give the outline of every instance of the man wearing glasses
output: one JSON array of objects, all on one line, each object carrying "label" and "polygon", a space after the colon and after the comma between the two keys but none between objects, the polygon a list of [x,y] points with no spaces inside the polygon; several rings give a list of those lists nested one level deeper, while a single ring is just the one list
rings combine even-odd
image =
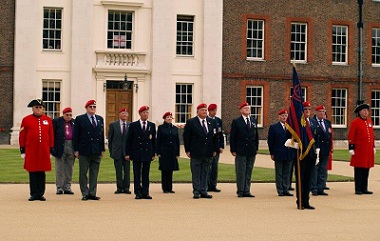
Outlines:
[{"label": "man wearing glasses", "polygon": [[[96,110],[96,100],[89,100],[85,105],[86,113],[76,117],[74,124],[74,133],[73,144],[75,157],[79,158],[79,182],[83,201],[90,200],[100,200],[100,197],[96,196],[97,186],[97,180],[101,159],[105,150],[104,131],[104,122],[103,117],[95,114]],[[87,173],[89,173],[89,177],[87,179]]]},{"label": "man wearing glasses", "polygon": [[63,116],[57,118],[53,120],[54,133],[55,139],[54,146],[54,150],[52,153],[55,158],[56,180],[57,195],[63,194],[67,194],[71,195],[74,194],[71,189],[72,178],[74,162],[75,159],[74,154],[72,142],[73,136],[74,120],[72,117],[72,111],[71,107],[66,107],[68,108],[63,109]]},{"label": "man wearing glasses", "polygon": [[46,176],[45,172],[51,170],[50,153],[54,146],[54,137],[52,119],[43,113],[44,102],[40,99],[34,99],[27,106],[32,108],[33,113],[23,118],[20,129],[19,138],[19,144],[22,158],[24,158],[24,167],[29,173],[30,196],[29,201],[36,201],[34,200],[46,201],[46,198],[44,197],[45,189]]}]

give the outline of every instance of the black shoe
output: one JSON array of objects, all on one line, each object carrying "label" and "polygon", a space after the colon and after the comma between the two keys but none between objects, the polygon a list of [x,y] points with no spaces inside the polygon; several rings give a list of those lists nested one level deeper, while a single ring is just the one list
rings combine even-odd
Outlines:
[{"label": "black shoe", "polygon": [[329,194],[323,191],[321,191],[317,193],[319,194],[318,195],[326,196]]},{"label": "black shoe", "polygon": [[56,194],[59,195],[64,194],[64,191],[62,190],[57,190]]},{"label": "black shoe", "polygon": [[295,190],[293,187],[289,187],[288,190],[293,191]]},{"label": "black shoe", "polygon": [[355,191],[355,194],[357,195],[361,195],[364,194],[360,191]]},{"label": "black shoe", "polygon": [[324,187],[324,190],[330,190],[330,188],[328,187]]},{"label": "black shoe", "polygon": [[318,196],[318,192],[312,192],[313,197],[314,196]]},{"label": "black shoe", "polygon": [[312,206],[311,207],[308,203],[307,205],[303,205],[303,209],[315,210],[314,209],[316,208]]},{"label": "black shoe", "polygon": [[240,199],[241,197],[242,199],[243,195],[242,193],[238,193],[237,195]]},{"label": "black shoe", "polygon": [[200,198],[200,194],[197,193],[193,195],[193,199],[199,199]]},{"label": "black shoe", "polygon": [[75,193],[70,190],[66,190],[65,189],[64,194],[72,195]]},{"label": "black shoe", "polygon": [[374,193],[371,191],[366,190],[366,191],[361,192],[364,194],[369,194],[369,195]]},{"label": "black shoe", "polygon": [[211,199],[213,196],[209,194],[205,193],[207,194],[201,194],[200,197],[202,198]]},{"label": "black shoe", "polygon": [[168,192],[170,193],[174,193],[176,192],[172,190],[170,191]]},{"label": "black shoe", "polygon": [[131,191],[127,190],[123,190],[123,193],[127,194],[131,194]]},{"label": "black shoe", "polygon": [[216,188],[212,188],[207,190],[209,192],[221,192],[221,190]]},{"label": "black shoe", "polygon": [[87,195],[86,195],[84,196],[83,196],[81,200],[83,201],[87,201],[89,199]]},{"label": "black shoe", "polygon": [[135,199],[142,199],[142,195],[140,194],[136,194]]},{"label": "black shoe", "polygon": [[251,198],[256,197],[250,193],[245,193],[247,194],[243,194],[243,197],[253,197]]},{"label": "black shoe", "polygon": [[30,196],[28,200],[29,201],[33,201],[38,200],[37,197],[33,196]]},{"label": "black shoe", "polygon": [[37,199],[41,201],[46,201],[46,198],[43,196],[41,196]]},{"label": "black shoe", "polygon": [[118,194],[119,194],[123,193],[123,190],[118,189],[113,193]]},{"label": "black shoe", "polygon": [[282,195],[287,196],[292,196],[294,195],[288,192],[287,192]]},{"label": "black shoe", "polygon": [[285,194],[282,193],[278,194],[278,196],[285,196],[283,195]]},{"label": "black shoe", "polygon": [[141,197],[144,199],[151,199],[153,198],[149,195],[145,195]]},{"label": "black shoe", "polygon": [[100,200],[101,198],[100,197],[88,195],[88,199],[91,200]]},{"label": "black shoe", "polygon": [[169,193],[169,191],[163,191],[163,193]]}]

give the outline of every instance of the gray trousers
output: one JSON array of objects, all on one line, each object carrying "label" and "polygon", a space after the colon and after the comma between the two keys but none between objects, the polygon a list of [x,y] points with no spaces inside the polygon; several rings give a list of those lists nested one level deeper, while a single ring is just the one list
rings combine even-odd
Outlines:
[{"label": "gray trousers", "polygon": [[276,160],[275,163],[275,175],[277,194],[282,194],[287,193],[290,186],[290,176],[292,164],[292,161],[288,160]]},{"label": "gray trousers", "polygon": [[256,155],[250,156],[243,156],[237,155],[235,158],[236,183],[237,185],[237,194],[249,194],[250,192],[251,180]]},{"label": "gray trousers", "polygon": [[127,161],[123,159],[114,159],[114,164],[116,175],[116,180],[117,190],[120,190],[129,191],[130,187],[130,161]]},{"label": "gray trousers", "polygon": [[212,157],[206,157],[202,158],[191,158],[190,161],[192,175],[192,179],[193,193],[196,194],[207,194],[207,179],[209,174],[211,162]]},{"label": "gray trousers", "polygon": [[215,157],[212,157],[211,162],[211,169],[209,174],[208,183],[208,188],[211,189],[215,189],[217,185],[218,169],[218,165],[219,161],[220,153],[217,153]]},{"label": "gray trousers", "polygon": [[311,192],[314,193],[323,192],[326,185],[327,177],[327,167],[329,156],[325,156],[327,157],[320,158],[319,164],[315,166],[315,170],[312,174],[311,185]]},{"label": "gray trousers", "polygon": [[71,191],[71,187],[73,171],[74,161],[75,159],[73,151],[72,141],[70,140],[66,140],[64,144],[64,149],[63,154],[61,158],[55,158],[56,181],[56,185],[57,191]]},{"label": "gray trousers", "polygon": [[[82,195],[82,196],[86,196],[88,195],[92,196],[96,196],[98,174],[101,160],[101,156],[100,155],[96,155],[88,156],[79,155],[79,182]],[[89,178],[87,178],[87,171],[89,174]]]}]

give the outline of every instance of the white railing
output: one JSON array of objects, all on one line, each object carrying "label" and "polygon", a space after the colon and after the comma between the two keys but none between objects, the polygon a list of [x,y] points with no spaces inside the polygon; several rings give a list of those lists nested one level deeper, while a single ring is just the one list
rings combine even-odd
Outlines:
[{"label": "white railing", "polygon": [[141,67],[145,66],[145,58],[146,54],[144,53],[131,52],[111,51],[96,51],[96,66],[99,67],[113,66],[134,67]]}]

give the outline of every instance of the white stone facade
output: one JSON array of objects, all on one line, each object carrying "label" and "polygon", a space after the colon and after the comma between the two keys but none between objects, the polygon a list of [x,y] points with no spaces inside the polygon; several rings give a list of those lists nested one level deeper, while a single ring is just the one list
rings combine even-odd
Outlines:
[{"label": "white stone facade", "polygon": [[[84,113],[84,103],[91,98],[97,100],[97,113],[106,118],[106,89],[104,85],[107,80],[122,81],[126,73],[129,80],[134,82],[132,120],[138,119],[138,107],[148,104],[151,108],[150,120],[157,123],[162,123],[162,114],[167,111],[175,112],[175,87],[177,83],[194,84],[192,115],[195,115],[196,105],[203,102],[221,104],[222,46],[222,34],[223,0],[215,0],[99,0],[16,0],[15,56],[14,85],[14,121],[11,137],[11,145],[17,145],[20,124],[23,117],[31,112],[27,105],[31,99],[42,97],[42,80],[60,80],[60,107],[72,106],[74,116]],[[107,49],[107,20],[108,10],[133,11],[132,49]],[[60,50],[46,50],[42,49],[43,12],[45,7],[62,8],[62,41]],[[176,27],[177,15],[194,15],[194,49],[193,56],[176,56]]]}]

